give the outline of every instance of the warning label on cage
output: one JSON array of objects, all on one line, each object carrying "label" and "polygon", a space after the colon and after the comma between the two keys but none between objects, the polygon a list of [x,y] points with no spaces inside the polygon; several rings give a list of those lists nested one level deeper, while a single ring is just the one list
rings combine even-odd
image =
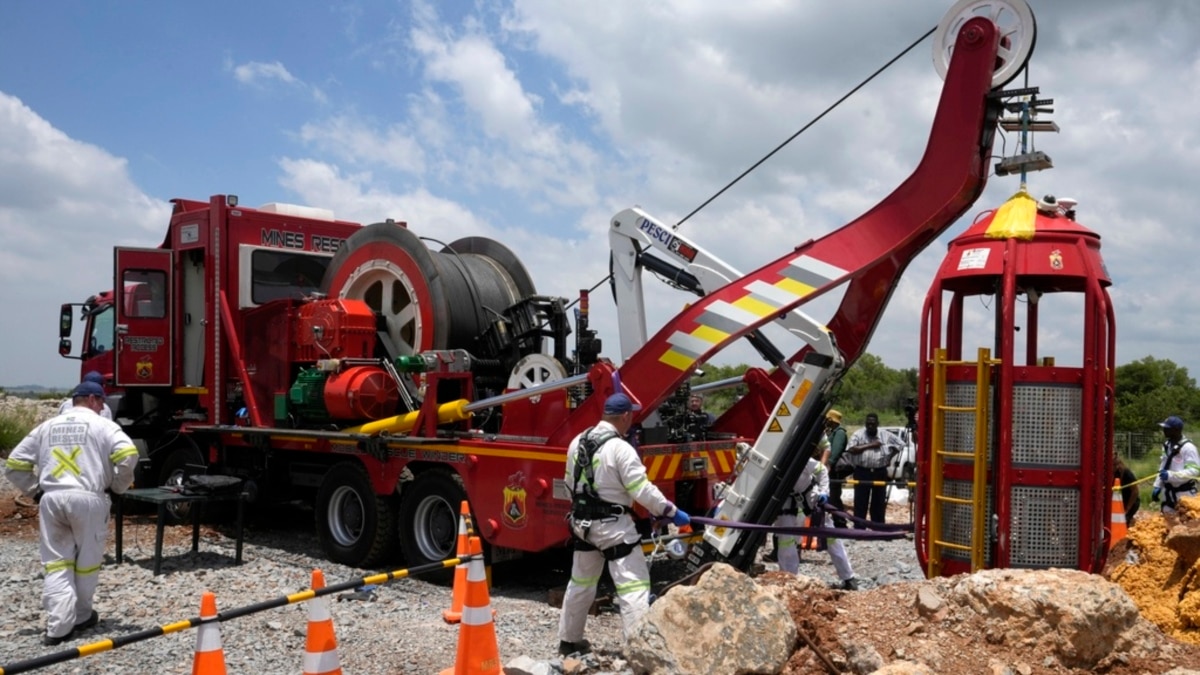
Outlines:
[{"label": "warning label on cage", "polygon": [[986,267],[990,249],[986,248],[980,248],[976,249],[970,249],[964,250],[957,268],[958,270],[973,269],[982,269]]}]

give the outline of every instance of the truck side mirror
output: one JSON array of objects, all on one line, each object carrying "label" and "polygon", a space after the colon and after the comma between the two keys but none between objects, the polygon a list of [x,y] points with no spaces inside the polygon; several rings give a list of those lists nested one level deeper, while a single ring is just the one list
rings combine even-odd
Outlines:
[{"label": "truck side mirror", "polygon": [[66,357],[70,357],[72,348],[72,343],[70,338],[61,338],[59,344],[58,348],[60,356]]},{"label": "truck side mirror", "polygon": [[[71,336],[73,321],[73,316],[72,312],[73,308],[73,304],[62,304],[60,311],[60,338],[68,338]],[[69,338],[66,342],[69,353]],[[60,341],[60,354],[63,346]]]}]

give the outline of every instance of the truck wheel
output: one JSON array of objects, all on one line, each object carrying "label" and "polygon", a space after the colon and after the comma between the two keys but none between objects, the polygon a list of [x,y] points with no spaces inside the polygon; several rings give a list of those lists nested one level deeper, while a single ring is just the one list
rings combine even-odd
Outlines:
[{"label": "truck wheel", "polygon": [[[181,445],[170,449],[166,459],[159,473],[158,485],[181,489],[184,483],[185,473],[188,465],[199,466],[206,465],[198,448],[193,445]],[[174,524],[190,522],[193,505],[186,502],[180,503],[169,503],[166,507],[168,519]]]},{"label": "truck wheel", "polygon": [[315,514],[318,537],[325,553],[331,561],[355,567],[369,567],[384,561],[391,552],[395,522],[393,500],[375,494],[365,469],[359,463],[343,462],[332,467],[320,485],[316,499]]},{"label": "truck wheel", "polygon": [[[459,518],[462,501],[466,500],[466,493],[459,483],[447,473],[440,471],[427,471],[416,476],[403,495],[400,507],[400,541],[405,560],[410,567],[446,560],[457,555],[457,541]],[[448,579],[448,570],[444,574]]]}]

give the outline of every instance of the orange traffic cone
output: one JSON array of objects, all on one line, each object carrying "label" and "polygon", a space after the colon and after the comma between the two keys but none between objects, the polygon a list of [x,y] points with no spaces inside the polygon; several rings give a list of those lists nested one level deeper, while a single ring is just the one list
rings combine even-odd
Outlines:
[{"label": "orange traffic cone", "polygon": [[[467,580],[467,565],[459,565],[455,568],[451,608],[443,611],[443,617],[446,623],[458,623],[461,619]],[[457,557],[461,558],[469,555],[469,549],[467,521],[469,517],[469,504],[465,500],[461,502],[457,549]]]},{"label": "orange traffic cone", "polygon": [[200,615],[201,622],[197,629],[197,639],[192,671],[193,675],[226,675],[227,671],[221,642],[217,608],[214,593],[205,591],[202,596]]},{"label": "orange traffic cone", "polygon": [[476,557],[468,563],[466,590],[459,631],[456,661],[454,667],[443,670],[441,675],[500,675],[502,672],[488,590],[481,540],[477,537],[469,537],[469,554]]},{"label": "orange traffic cone", "polygon": [[[340,675],[342,672],[337,651],[337,642],[335,636],[327,597],[321,596],[309,600],[309,616],[305,652],[302,671],[303,675]],[[316,591],[326,587],[322,570],[314,570],[312,574],[312,589]]]},{"label": "orange traffic cone", "polygon": [[[802,535],[799,539],[798,546],[800,549],[815,550],[818,548],[818,537],[809,535]],[[805,528],[811,527],[811,517],[806,517],[804,523]]]},{"label": "orange traffic cone", "polygon": [[1121,493],[1121,484],[1119,479],[1115,479],[1112,491],[1112,498],[1111,507],[1112,513],[1111,518],[1109,548],[1110,551],[1117,542],[1127,537],[1127,526],[1123,501]]}]

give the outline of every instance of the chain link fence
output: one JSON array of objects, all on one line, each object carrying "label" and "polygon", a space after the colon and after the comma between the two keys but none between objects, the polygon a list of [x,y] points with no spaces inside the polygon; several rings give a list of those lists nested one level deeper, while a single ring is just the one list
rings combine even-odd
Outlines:
[{"label": "chain link fence", "polygon": [[1118,456],[1128,459],[1140,459],[1151,453],[1156,453],[1160,450],[1162,439],[1162,433],[1136,432],[1126,432],[1116,431],[1114,435],[1114,449]]}]

